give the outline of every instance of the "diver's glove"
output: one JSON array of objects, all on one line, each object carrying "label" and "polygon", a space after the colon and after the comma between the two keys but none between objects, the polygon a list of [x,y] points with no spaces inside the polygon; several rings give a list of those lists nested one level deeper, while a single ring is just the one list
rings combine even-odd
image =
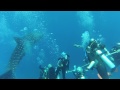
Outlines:
[{"label": "diver's glove", "polygon": [[72,45],[78,48],[83,47],[80,45],[76,44]]}]

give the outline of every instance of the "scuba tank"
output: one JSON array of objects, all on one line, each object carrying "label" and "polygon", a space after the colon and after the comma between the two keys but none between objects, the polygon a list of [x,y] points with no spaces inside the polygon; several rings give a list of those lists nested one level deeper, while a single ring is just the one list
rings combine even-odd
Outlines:
[{"label": "scuba tank", "polygon": [[95,61],[91,61],[91,62],[87,68],[90,69],[95,65]]},{"label": "scuba tank", "polygon": [[101,50],[96,50],[96,54],[100,56],[100,57],[111,69],[116,67],[115,66],[104,54],[103,54]]}]

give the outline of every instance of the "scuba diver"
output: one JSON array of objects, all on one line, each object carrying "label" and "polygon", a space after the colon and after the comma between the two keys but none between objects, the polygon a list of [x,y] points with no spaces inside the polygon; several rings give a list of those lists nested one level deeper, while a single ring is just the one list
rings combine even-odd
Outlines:
[{"label": "scuba diver", "polygon": [[50,64],[48,64],[48,70],[47,75],[48,79],[56,79],[56,77],[55,68]]},{"label": "scuba diver", "polygon": [[115,72],[117,68],[120,64],[120,43],[118,43],[113,47],[112,48],[110,51],[110,54],[107,55],[110,56],[111,60],[115,65],[115,68],[111,69],[110,73],[109,71],[110,76],[113,72]]},{"label": "scuba diver", "polygon": [[89,43],[87,47],[86,46],[86,51],[87,59],[89,60],[90,64],[87,66],[86,71],[91,69],[96,68],[98,72],[98,75],[101,76],[102,79],[109,79],[109,78],[105,64],[106,63],[111,69],[115,68],[114,62],[113,64],[106,56],[106,54],[109,54],[108,50],[104,47],[106,46],[100,43],[96,40],[92,38]]},{"label": "scuba diver", "polygon": [[65,75],[69,69],[69,58],[70,56],[64,52],[62,52],[61,55],[63,57],[58,58],[58,60],[56,72],[56,78],[59,74],[61,70],[62,72],[62,76],[64,80],[66,78]]},{"label": "scuba diver", "polygon": [[43,75],[44,69],[41,65],[39,67],[40,71],[40,75],[39,79],[43,79]]},{"label": "scuba diver", "polygon": [[40,65],[39,67],[40,71],[40,75],[39,79],[47,79],[47,67],[43,67]]},{"label": "scuba diver", "polygon": [[72,72],[75,77],[75,79],[86,79],[86,76],[85,78],[84,73],[85,73],[82,67],[76,67],[76,65],[74,65],[74,69],[70,71],[67,72]]}]

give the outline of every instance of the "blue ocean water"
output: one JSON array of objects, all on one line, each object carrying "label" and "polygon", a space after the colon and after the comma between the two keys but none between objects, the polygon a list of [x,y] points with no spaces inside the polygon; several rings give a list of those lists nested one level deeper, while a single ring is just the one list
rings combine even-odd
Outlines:
[{"label": "blue ocean water", "polygon": [[[80,44],[82,43],[82,39],[81,37],[84,32],[87,31],[90,33],[90,37],[96,38],[100,38],[102,41],[106,46],[108,50],[112,48],[117,42],[120,42],[119,38],[120,36],[120,12],[118,11],[0,11],[0,59],[1,57],[0,66],[0,74],[2,74],[6,71],[8,63],[10,59],[12,53],[16,45],[16,43],[13,37],[19,37],[24,36],[27,32],[35,30],[38,30],[44,32],[45,36],[43,39],[31,47],[27,54],[25,55],[18,65],[16,70],[15,73],[16,74],[16,78],[21,79],[38,79],[40,74],[39,65],[42,64],[43,66],[47,66],[50,62],[53,66],[57,67],[57,60],[60,56],[61,52],[63,51],[67,52],[70,56],[70,70],[74,69],[73,68],[73,65],[81,66],[85,64],[86,64],[83,60],[85,56],[85,54],[84,49],[80,48],[76,48],[73,46],[75,43]],[[98,79],[97,75],[97,71],[95,69],[87,72],[86,75],[89,79]],[[115,72],[112,76],[112,78],[119,79],[120,77],[120,71],[119,73],[120,68],[118,68],[118,72]],[[68,73],[66,77],[69,79],[73,79],[74,77],[72,73]]]}]

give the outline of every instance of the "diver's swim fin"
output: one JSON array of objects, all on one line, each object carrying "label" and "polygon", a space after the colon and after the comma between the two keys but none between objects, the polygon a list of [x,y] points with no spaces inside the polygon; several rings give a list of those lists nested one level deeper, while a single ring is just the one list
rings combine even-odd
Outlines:
[{"label": "diver's swim fin", "polygon": [[104,79],[100,76],[99,72],[97,75],[99,79]]},{"label": "diver's swim fin", "polygon": [[118,68],[116,68],[114,72],[118,72]]},{"label": "diver's swim fin", "polygon": [[15,79],[14,75],[12,70],[8,70],[8,71],[4,73],[1,75],[0,74],[0,79]]},{"label": "diver's swim fin", "polygon": [[[99,72],[97,75],[99,79],[104,79],[100,76]],[[111,73],[110,72],[106,73],[109,75],[107,76],[111,76]]]}]

